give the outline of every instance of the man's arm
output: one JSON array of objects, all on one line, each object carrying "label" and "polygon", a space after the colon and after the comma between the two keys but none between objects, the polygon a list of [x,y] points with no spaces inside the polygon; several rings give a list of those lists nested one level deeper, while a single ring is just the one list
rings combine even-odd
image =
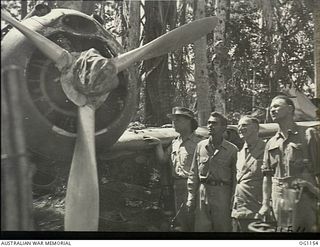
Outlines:
[{"label": "man's arm", "polygon": [[168,162],[169,158],[168,152],[171,152],[168,150],[171,150],[171,144],[166,151],[163,148],[162,144],[160,142],[157,146],[156,144],[155,150],[156,156],[158,160],[161,164],[163,164],[167,162]]},{"label": "man's arm", "polygon": [[262,183],[262,206],[260,210],[259,211],[259,215],[261,215],[265,216],[268,212],[270,209],[270,202],[272,190],[272,177],[274,172],[269,163],[269,156],[268,149],[269,143],[267,143],[265,149],[264,153],[263,164],[261,168],[262,172],[263,176],[264,175]]},{"label": "man's arm", "polygon": [[155,150],[156,158],[159,162],[161,164],[167,163],[169,160],[170,155],[169,155],[171,152],[171,145],[168,147],[166,151],[164,150],[162,145],[160,139],[154,137],[148,136],[144,136],[143,139],[147,142],[151,144],[149,145],[153,145],[155,146]]},{"label": "man's arm", "polygon": [[308,145],[308,150],[310,158],[310,160],[312,164],[314,173],[318,189],[320,186],[320,151],[319,153],[320,147],[320,135],[315,128],[309,128],[306,130],[306,134]]},{"label": "man's arm", "polygon": [[259,214],[264,216],[265,215],[267,214],[270,209],[270,205],[271,193],[272,190],[271,189],[272,184],[271,177],[272,176],[266,175],[263,178],[262,191],[262,195],[263,197],[262,206],[260,210],[259,209]]},{"label": "man's arm", "polygon": [[197,194],[197,190],[199,185],[198,164],[198,158],[199,154],[198,149],[199,151],[199,146],[198,144],[194,153],[192,164],[190,170],[190,174],[187,181],[188,194],[187,201],[187,206],[189,209],[190,210],[194,210],[195,206],[195,202]]},{"label": "man's arm", "polygon": [[320,147],[320,135],[316,128],[308,128],[305,133],[307,141],[307,149],[309,157],[310,162],[312,167],[312,173],[314,176],[316,183],[316,184],[312,183],[309,181],[302,179],[298,179],[296,180],[296,184],[301,187],[305,187],[311,192],[318,198],[320,198],[320,151],[319,153]]},{"label": "man's arm", "polygon": [[313,193],[316,197],[320,199],[320,191],[319,187],[318,187],[312,183],[303,179],[296,179],[295,184],[301,187],[305,187],[308,188],[309,191]]},{"label": "man's arm", "polygon": [[231,193],[231,206],[232,208],[234,198],[235,190],[237,184],[236,175],[237,170],[236,169],[237,157],[237,153],[238,149],[236,152],[235,151],[232,157],[231,164],[231,187],[232,185],[231,190],[232,188]]}]

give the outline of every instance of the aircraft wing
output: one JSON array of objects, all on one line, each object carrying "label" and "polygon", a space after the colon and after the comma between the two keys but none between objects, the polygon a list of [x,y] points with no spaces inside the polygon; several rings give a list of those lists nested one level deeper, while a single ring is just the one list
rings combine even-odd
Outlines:
[{"label": "aircraft wing", "polygon": [[[130,153],[154,148],[154,147],[144,140],[143,137],[148,136],[159,138],[164,146],[168,146],[174,138],[178,136],[178,135],[173,128],[163,128],[159,127],[157,128],[148,128],[136,130],[129,129],[125,131],[123,135],[119,139],[111,148],[99,155],[103,159],[112,159],[125,153]],[[272,137],[278,130],[278,125],[275,123],[268,123],[264,124],[260,124],[259,136],[265,139]],[[227,129],[229,140],[238,146],[239,144],[237,129],[237,125],[228,125]],[[310,127],[320,126],[320,121],[306,121],[304,122],[297,122],[297,125],[301,126]],[[196,131],[196,133],[204,137],[208,137],[208,131],[207,127],[199,127]]]}]

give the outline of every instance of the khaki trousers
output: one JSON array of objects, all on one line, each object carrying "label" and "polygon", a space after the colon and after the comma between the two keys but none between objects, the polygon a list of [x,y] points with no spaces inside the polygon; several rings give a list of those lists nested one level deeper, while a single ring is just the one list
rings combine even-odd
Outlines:
[{"label": "khaki trousers", "polygon": [[187,189],[187,179],[175,179],[174,182],[175,202],[176,213],[178,213],[177,220],[178,226],[180,226],[182,231],[186,232],[190,232],[194,231],[194,214],[187,211],[186,205],[188,192]]},{"label": "khaki trousers", "polygon": [[198,201],[195,214],[195,232],[229,232],[232,230],[231,217],[231,187],[227,185],[219,186],[213,186],[202,184],[200,184]]}]

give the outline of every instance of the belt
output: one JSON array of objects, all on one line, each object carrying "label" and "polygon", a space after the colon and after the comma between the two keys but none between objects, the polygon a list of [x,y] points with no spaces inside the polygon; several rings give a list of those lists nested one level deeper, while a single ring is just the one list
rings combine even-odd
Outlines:
[{"label": "belt", "polygon": [[174,180],[187,180],[188,178],[189,177],[175,176],[174,175]]},{"label": "belt", "polygon": [[217,180],[205,179],[200,179],[200,182],[207,185],[214,186],[221,186],[230,185],[229,183]]},{"label": "belt", "polygon": [[216,186],[221,186],[228,185],[230,184],[222,181],[208,181],[210,182],[206,183],[207,185]]}]

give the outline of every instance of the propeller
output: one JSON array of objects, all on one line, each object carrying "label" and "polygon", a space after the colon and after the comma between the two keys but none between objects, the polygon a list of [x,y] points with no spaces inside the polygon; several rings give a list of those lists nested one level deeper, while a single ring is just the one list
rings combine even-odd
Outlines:
[{"label": "propeller", "polygon": [[98,229],[99,207],[99,192],[97,170],[97,166],[95,154],[95,140],[94,136],[95,128],[95,119],[94,115],[95,113],[94,109],[89,106],[80,106],[78,109],[78,135],[75,146],[69,177],[65,202],[65,230],[80,231],[95,231]]},{"label": "propeller", "polygon": [[[1,8],[1,18],[9,23],[25,35],[40,50],[49,58],[53,60],[61,72],[61,83],[64,91],[68,98],[78,106],[78,124],[77,137],[70,170],[65,203],[65,231],[95,231],[98,229],[99,209],[99,193],[95,147],[95,111],[105,100],[111,91],[119,85],[117,74],[126,69],[136,62],[160,56],[198,39],[213,30],[218,23],[218,18],[214,17],[209,17],[198,20],[175,29],[165,34],[143,46],[110,59],[105,58],[98,54],[92,49],[79,54],[72,54],[62,48],[45,37],[27,27],[13,18],[7,11]],[[86,76],[82,75],[89,75],[89,84]]]},{"label": "propeller", "polygon": [[40,50],[49,58],[54,61],[59,70],[68,66],[71,64],[71,56],[68,51],[67,51],[55,43],[48,39],[38,33],[31,30],[21,23],[12,17],[9,12],[2,8],[1,9],[1,18],[9,23],[16,28],[34,43],[37,47]]},{"label": "propeller", "polygon": [[200,19],[187,24],[173,30],[140,47],[133,50],[120,55],[113,60],[118,72],[119,72],[127,68],[135,62],[149,59],[163,55],[177,49],[182,46],[193,42],[197,40],[208,33],[213,30],[218,23],[218,18],[214,16]]}]

